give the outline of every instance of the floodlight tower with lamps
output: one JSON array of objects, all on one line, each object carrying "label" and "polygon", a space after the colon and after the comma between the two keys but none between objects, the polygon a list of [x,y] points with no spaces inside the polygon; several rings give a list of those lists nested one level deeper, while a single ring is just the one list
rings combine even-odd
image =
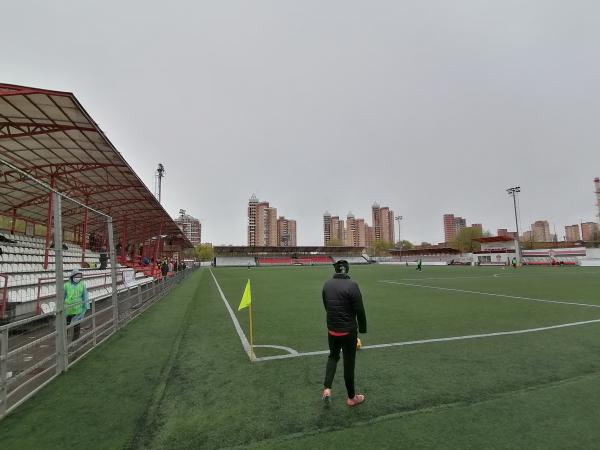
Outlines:
[{"label": "floodlight tower with lamps", "polygon": [[397,221],[398,225],[398,239],[399,247],[400,251],[402,249],[401,232],[401,221],[403,218],[403,216],[399,215],[400,216],[396,216],[395,219]]},{"label": "floodlight tower with lamps", "polygon": [[516,201],[516,196],[520,191],[520,186],[512,187],[506,190],[509,195],[513,197],[513,201],[515,217],[516,229],[516,235],[515,246],[517,262],[520,266],[521,262],[521,252],[519,240],[519,229],[517,212]]}]

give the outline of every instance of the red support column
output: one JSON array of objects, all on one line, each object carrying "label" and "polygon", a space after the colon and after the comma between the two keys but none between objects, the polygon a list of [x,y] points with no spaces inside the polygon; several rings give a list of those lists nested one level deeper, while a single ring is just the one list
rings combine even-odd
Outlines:
[{"label": "red support column", "polygon": [[15,208],[13,208],[12,222],[11,229],[11,234],[13,234],[14,236],[16,225],[16,217],[17,209]]},{"label": "red support column", "polygon": [[164,224],[164,220],[162,220],[160,226],[159,231],[156,242],[154,250],[154,258],[155,264],[156,264],[158,252],[159,250],[162,232]]},{"label": "red support column", "polygon": [[[49,257],[49,249],[52,226],[53,210],[52,211],[53,201],[53,194],[51,190],[48,194],[48,207],[47,211],[46,232],[45,246],[44,259],[44,268],[46,271],[48,267]],[[51,177],[51,187],[54,188],[55,181],[54,174]]]},{"label": "red support column", "polygon": [[[81,241],[82,256],[81,259],[81,266],[83,267],[85,261],[86,245],[87,236],[88,220],[88,209],[84,207],[84,214],[83,231]],[[87,203],[87,198],[86,200],[86,205]]]},{"label": "red support column", "polygon": [[121,257],[124,262],[126,259],[127,236],[128,232],[128,220],[126,216],[124,222],[124,227],[121,246]]}]

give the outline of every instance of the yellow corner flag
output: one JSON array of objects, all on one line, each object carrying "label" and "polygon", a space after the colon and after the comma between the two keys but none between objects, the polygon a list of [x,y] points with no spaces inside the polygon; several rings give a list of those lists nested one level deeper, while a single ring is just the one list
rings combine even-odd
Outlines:
[{"label": "yellow corner flag", "polygon": [[251,305],[251,291],[250,280],[248,279],[242,298],[238,308],[238,312],[239,311]]}]

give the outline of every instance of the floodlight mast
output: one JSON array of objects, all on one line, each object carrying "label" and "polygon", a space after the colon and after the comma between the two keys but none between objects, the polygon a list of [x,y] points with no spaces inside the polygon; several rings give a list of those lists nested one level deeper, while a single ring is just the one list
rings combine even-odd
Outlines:
[{"label": "floodlight mast", "polygon": [[512,187],[506,190],[509,195],[513,197],[514,212],[515,216],[516,232],[515,247],[517,262],[520,266],[521,262],[521,252],[519,240],[519,229],[517,212],[516,201],[516,194],[520,193],[520,186]]},{"label": "floodlight mast", "polygon": [[399,249],[402,250],[401,230],[401,221],[403,218],[403,216],[399,215],[400,216],[396,216],[395,219],[397,221],[398,225],[398,241]]},{"label": "floodlight mast", "polygon": [[155,173],[155,195],[158,199],[159,203],[161,203],[162,185],[162,179],[165,175],[165,169],[162,163],[159,163],[157,169]]}]

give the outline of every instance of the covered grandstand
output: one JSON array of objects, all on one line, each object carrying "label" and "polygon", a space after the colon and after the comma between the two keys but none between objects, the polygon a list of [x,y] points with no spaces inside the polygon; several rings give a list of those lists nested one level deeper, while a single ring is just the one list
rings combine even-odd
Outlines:
[{"label": "covered grandstand", "polygon": [[4,287],[8,300],[0,310],[13,317],[31,313],[31,307],[21,308],[15,306],[40,300],[31,291],[37,287],[39,279],[47,278],[55,269],[52,240],[53,190],[73,201],[65,201],[61,215],[64,240],[67,248],[63,268],[67,269],[94,264],[100,260],[100,252],[109,254],[107,230],[103,214],[112,218],[117,259],[120,264],[142,271],[148,278],[161,276],[155,267],[142,267],[142,259],[157,260],[167,249],[171,255],[191,245],[171,218],[125,160],[83,108],[72,93],[52,91],[13,85],[0,84],[0,208],[0,232],[5,238],[0,265],[0,272],[8,277]]},{"label": "covered grandstand", "polygon": [[[185,277],[184,271],[163,277],[156,263],[162,256],[177,257],[181,251],[192,246],[176,224],[72,94],[0,83],[0,321],[0,381],[4,387],[0,394],[0,417],[29,397],[50,380],[160,298],[170,287]],[[69,270],[83,268],[83,280],[88,290],[91,308],[76,324],[66,325],[63,301],[63,285]]]},{"label": "covered grandstand", "polygon": [[359,247],[343,246],[330,246],[326,247],[314,246],[276,247],[234,246],[215,246],[214,251],[215,257],[213,262],[215,266],[287,266],[332,264],[335,260],[344,259],[353,264],[365,264],[369,261],[363,256],[364,249]]},{"label": "covered grandstand", "polygon": [[461,252],[455,248],[444,245],[436,245],[434,246],[419,246],[409,249],[390,249],[389,252],[393,257],[393,261],[397,263],[416,264],[418,260],[421,260],[423,264],[432,265],[444,265],[459,260],[461,256]]}]

